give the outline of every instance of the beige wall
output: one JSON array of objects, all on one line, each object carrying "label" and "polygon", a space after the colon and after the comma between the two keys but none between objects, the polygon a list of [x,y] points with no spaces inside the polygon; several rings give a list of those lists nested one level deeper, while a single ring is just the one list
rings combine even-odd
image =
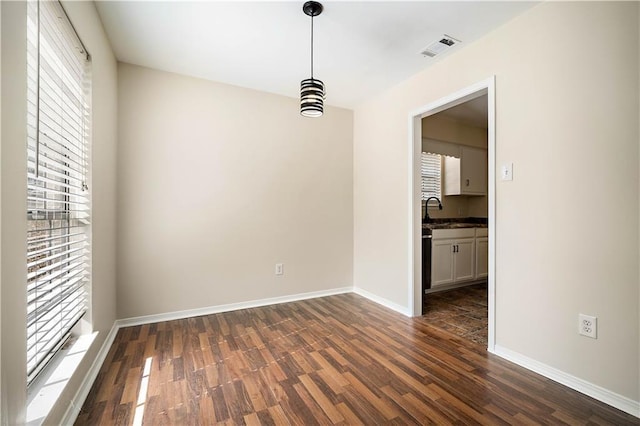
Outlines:
[{"label": "beige wall", "polygon": [[[422,137],[425,138],[449,142],[460,145],[465,145],[487,149],[487,129],[469,125],[445,116],[440,113],[426,117],[422,119]],[[466,196],[442,196],[442,202],[443,208],[441,211],[434,208],[429,209],[430,218],[443,218],[488,217],[488,197],[484,196]],[[423,138],[423,150],[425,149]]]},{"label": "beige wall", "polygon": [[[537,6],[474,43],[354,110],[354,285],[402,306],[408,307],[409,183],[408,113],[495,74],[496,78],[496,166],[511,160],[514,164],[514,181],[496,183],[496,344],[636,401],[639,396],[638,334],[639,288],[638,85],[638,3],[549,2]],[[593,314],[599,318],[598,340],[577,335],[577,313]]]},{"label": "beige wall", "polygon": [[[5,405],[4,395],[2,391],[3,387],[1,382],[2,376],[2,298],[2,263],[0,260],[0,408]],[[0,259],[2,259],[2,198],[0,194]],[[0,166],[2,163],[2,125],[1,127],[2,117],[0,113]],[[8,423],[8,419],[0,412],[0,424],[4,424]],[[0,5],[0,34],[2,34],[2,8]],[[0,80],[0,99],[2,99],[2,83]],[[2,174],[0,171],[0,190],[2,187]],[[0,41],[0,59],[2,56],[2,44]],[[0,63],[1,65],[1,58]]]},{"label": "beige wall", "polygon": [[475,196],[473,197],[468,197],[468,217],[475,217],[488,218],[488,196]]},{"label": "beige wall", "polygon": [[[305,119],[298,114],[298,100],[124,64],[119,64],[118,311],[119,318],[164,313],[352,286],[352,148],[352,111],[329,107],[321,119]],[[275,263],[284,263],[284,276],[274,276]]]},{"label": "beige wall", "polygon": [[[445,218],[465,218],[470,217],[469,204],[468,196],[442,196],[442,203],[443,209],[439,210],[435,201],[430,201],[428,210],[430,218],[444,219]],[[424,204],[423,202],[422,213],[424,216]]]},{"label": "beige wall", "polygon": [[440,113],[422,118],[422,137],[469,146],[487,149],[487,129],[469,125],[443,115]]},{"label": "beige wall", "polygon": [[458,195],[456,196],[443,196],[442,201],[443,209],[438,211],[435,201],[429,202],[429,214],[431,218],[436,218],[440,219],[447,218],[488,218],[488,196],[472,196]]},{"label": "beige wall", "polygon": [[[19,424],[24,421],[26,396],[26,361],[25,357],[26,317],[26,258],[26,160],[26,2],[2,2],[2,160],[1,176],[2,188],[1,236],[2,256],[2,407],[2,421],[8,424]],[[94,327],[99,333],[89,352],[63,392],[47,420],[47,424],[57,424],[86,374],[115,319],[115,201],[114,192],[115,188],[116,68],[115,60],[93,4],[89,2],[64,2],[65,8],[92,57],[93,63],[93,130],[92,195],[93,211],[92,232],[93,246],[91,315]]]},{"label": "beige wall", "polygon": [[2,239],[1,243],[2,285],[2,383],[3,405],[1,409],[3,421],[9,424],[16,424],[24,421],[26,394],[25,384],[26,380],[26,256],[26,163],[25,159],[26,145],[26,2],[1,2],[2,12],[2,68],[1,72],[2,84],[2,160],[0,171],[2,178],[2,188],[0,192],[2,200]]}]

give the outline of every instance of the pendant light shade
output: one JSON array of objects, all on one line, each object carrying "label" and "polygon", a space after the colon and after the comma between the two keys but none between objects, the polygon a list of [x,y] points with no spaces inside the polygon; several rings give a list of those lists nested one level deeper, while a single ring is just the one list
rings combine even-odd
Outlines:
[{"label": "pendant light shade", "polygon": [[303,6],[303,10],[305,14],[311,17],[311,77],[301,81],[301,89],[300,114],[306,117],[318,117],[322,116],[324,107],[325,89],[324,83],[320,80],[314,79],[313,74],[313,18],[319,15],[323,10],[322,4],[314,1],[307,1]]},{"label": "pendant light shade", "polygon": [[303,116],[310,117],[318,117],[323,115],[323,104],[325,93],[324,83],[320,80],[309,78],[301,81],[301,92],[300,111]]}]

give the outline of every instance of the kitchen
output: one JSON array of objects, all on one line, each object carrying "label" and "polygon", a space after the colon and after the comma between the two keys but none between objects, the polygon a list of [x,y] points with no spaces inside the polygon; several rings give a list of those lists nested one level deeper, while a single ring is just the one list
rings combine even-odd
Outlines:
[{"label": "kitchen", "polygon": [[422,159],[421,163],[423,215],[422,224],[422,277],[423,315],[431,325],[444,329],[458,336],[487,346],[487,308],[488,249],[487,142],[487,94],[458,105],[422,119]]}]

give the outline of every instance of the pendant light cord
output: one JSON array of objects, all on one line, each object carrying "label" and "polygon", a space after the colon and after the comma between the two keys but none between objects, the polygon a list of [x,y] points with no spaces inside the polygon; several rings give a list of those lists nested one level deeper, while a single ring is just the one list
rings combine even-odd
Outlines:
[{"label": "pendant light cord", "polygon": [[314,47],[313,38],[313,19],[314,17],[312,13],[311,18],[311,79],[313,79],[313,45]]}]

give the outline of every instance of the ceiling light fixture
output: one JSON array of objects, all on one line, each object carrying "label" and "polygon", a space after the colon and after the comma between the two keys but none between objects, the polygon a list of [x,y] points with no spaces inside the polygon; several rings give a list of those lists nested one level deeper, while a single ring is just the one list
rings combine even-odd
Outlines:
[{"label": "ceiling light fixture", "polygon": [[325,95],[325,87],[323,81],[313,78],[313,18],[321,14],[323,10],[322,4],[315,1],[307,1],[303,6],[303,10],[305,14],[311,17],[311,78],[302,80],[301,85],[300,114],[306,117],[320,117],[323,113],[323,106]]}]

